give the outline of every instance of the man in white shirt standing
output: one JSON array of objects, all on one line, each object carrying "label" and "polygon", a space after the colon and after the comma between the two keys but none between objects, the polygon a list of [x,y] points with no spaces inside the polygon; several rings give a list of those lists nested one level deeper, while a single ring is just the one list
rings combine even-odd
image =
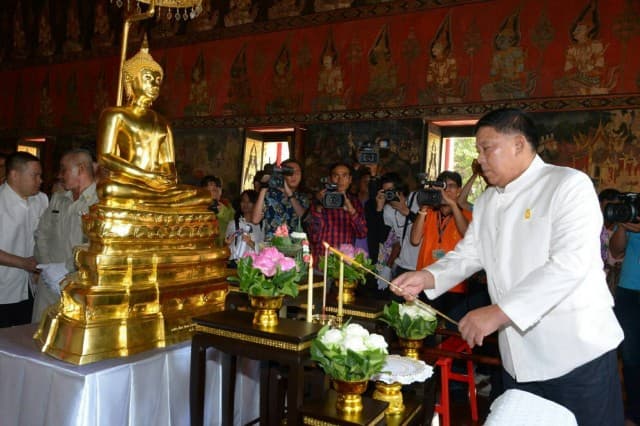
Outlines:
[{"label": "man in white shirt standing", "polygon": [[82,215],[89,213],[89,207],[98,202],[92,157],[86,149],[73,149],[62,156],[60,163],[59,176],[65,191],[54,193],[49,206],[40,220],[35,235],[36,241],[35,256],[38,262],[41,273],[35,298],[32,318],[33,322],[39,322],[47,307],[59,301],[61,289],[60,284],[67,273],[75,270],[73,248],[78,245],[89,242],[82,230]]},{"label": "man in white shirt standing", "polygon": [[404,274],[393,282],[400,288],[393,290],[411,300],[422,290],[433,300],[466,277],[485,268],[492,304],[469,312],[459,323],[459,331],[470,346],[482,345],[484,338],[498,329],[505,388],[522,389],[559,403],[573,412],[580,426],[623,425],[621,390],[617,368],[616,349],[624,336],[612,310],[613,301],[606,284],[600,252],[599,236],[603,220],[594,188],[588,176],[574,169],[546,164],[536,155],[538,137],[533,120],[519,109],[501,109],[487,114],[476,124],[476,147],[484,175],[492,186],[483,193],[474,208],[474,217],[462,241],[442,259],[423,270]]},{"label": "man in white shirt standing", "polygon": [[48,203],[47,196],[39,191],[42,180],[42,168],[38,158],[25,152],[17,152],[6,157],[6,182],[0,186],[0,328],[30,323],[33,300],[29,291],[30,274],[36,272],[37,262],[33,256],[34,248],[34,234],[39,218],[46,208]]}]

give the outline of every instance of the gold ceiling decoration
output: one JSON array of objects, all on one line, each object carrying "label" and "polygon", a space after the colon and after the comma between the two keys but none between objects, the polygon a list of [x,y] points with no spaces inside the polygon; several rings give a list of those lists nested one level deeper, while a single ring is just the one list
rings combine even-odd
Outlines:
[{"label": "gold ceiling decoration", "polygon": [[159,8],[167,8],[166,16],[170,19],[182,20],[195,19],[202,11],[202,0],[133,0],[110,0],[111,4],[115,4],[119,7],[121,7],[126,3],[128,7],[131,2],[136,2],[139,14],[141,10],[140,4],[146,4],[148,5],[152,3]]}]

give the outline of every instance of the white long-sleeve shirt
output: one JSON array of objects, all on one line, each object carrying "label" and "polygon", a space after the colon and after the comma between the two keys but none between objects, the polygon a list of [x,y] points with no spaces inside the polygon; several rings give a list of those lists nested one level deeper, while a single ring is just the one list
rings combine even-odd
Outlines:
[{"label": "white long-sleeve shirt", "polygon": [[574,169],[545,164],[537,155],[527,170],[504,188],[488,188],[474,207],[474,217],[463,240],[441,260],[427,268],[435,277],[435,289],[425,291],[430,298],[440,295],[469,275],[484,268],[487,274],[489,294],[493,303],[498,305],[511,321],[499,330],[499,344],[503,365],[507,372],[519,382],[547,380],[561,376],[617,347],[623,337],[623,333],[613,313],[613,300],[607,288],[600,253],[599,237],[603,220],[594,188],[588,176]]},{"label": "white long-sleeve shirt", "polygon": [[[23,257],[33,256],[35,243],[34,234],[40,217],[47,207],[48,201],[45,193],[39,193],[26,199],[21,198],[6,182],[0,186],[0,249],[11,254]],[[29,273],[22,269],[0,265],[0,304],[16,303],[28,299],[28,287]]]}]

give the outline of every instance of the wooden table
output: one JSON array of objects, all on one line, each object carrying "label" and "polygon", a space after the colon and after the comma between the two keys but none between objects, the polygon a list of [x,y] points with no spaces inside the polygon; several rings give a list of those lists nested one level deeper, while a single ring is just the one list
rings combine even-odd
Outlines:
[{"label": "wooden table", "polygon": [[[276,327],[264,330],[252,325],[253,314],[248,312],[232,311],[223,311],[193,319],[196,324],[196,331],[192,339],[190,382],[191,425],[203,425],[205,374],[205,357],[207,348],[212,347],[220,351],[222,356],[222,395],[234,395],[235,364],[237,356],[258,360],[275,362],[288,368],[287,405],[287,422],[291,425],[301,424],[299,409],[302,405],[304,385],[303,380],[303,362],[309,359],[309,350],[312,340],[320,329],[320,325],[295,320],[281,319]],[[261,424],[268,424],[269,409],[282,409],[282,407],[269,407],[266,396],[268,368],[265,364],[261,374],[261,389],[260,412]],[[234,398],[227,398],[222,408],[222,425],[233,425]]]}]

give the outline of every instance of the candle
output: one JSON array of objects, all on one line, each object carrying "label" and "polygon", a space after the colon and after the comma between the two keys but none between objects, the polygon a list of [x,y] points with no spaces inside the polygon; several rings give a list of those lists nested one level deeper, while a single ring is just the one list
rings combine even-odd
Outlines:
[{"label": "candle", "polygon": [[329,244],[325,242],[324,243],[323,242],[325,249],[324,257],[325,261],[324,265],[323,284],[322,308],[322,315],[324,316],[326,313],[326,300],[327,278],[328,257],[329,253]]},{"label": "candle", "polygon": [[342,256],[340,256],[339,275],[338,301],[337,317],[339,322],[342,323],[343,309],[343,295],[344,273],[344,260]]},{"label": "candle", "polygon": [[308,255],[309,259],[308,264],[308,287],[307,292],[308,290],[307,299],[307,322],[312,322],[313,308],[313,257],[310,255]]}]

